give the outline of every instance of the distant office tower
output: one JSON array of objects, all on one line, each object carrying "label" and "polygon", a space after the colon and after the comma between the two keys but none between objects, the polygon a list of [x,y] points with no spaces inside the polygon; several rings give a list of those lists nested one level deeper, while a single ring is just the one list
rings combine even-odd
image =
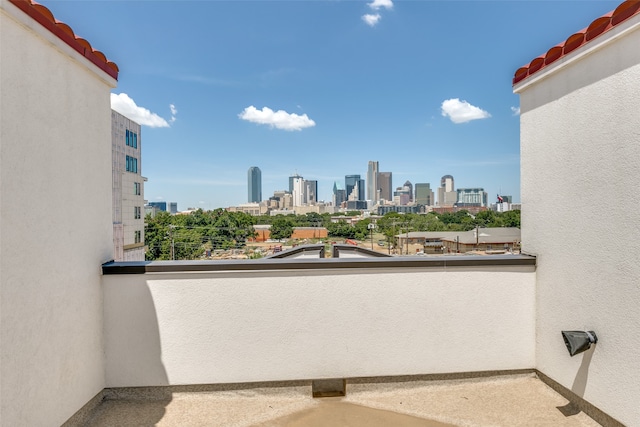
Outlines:
[{"label": "distant office tower", "polygon": [[463,188],[457,190],[457,203],[456,203],[458,207],[482,207],[487,206],[487,194],[483,188]]},{"label": "distant office tower", "polygon": [[261,170],[257,167],[253,166],[248,169],[248,203],[258,203],[262,201],[262,193],[261,174]]},{"label": "distant office tower", "polygon": [[290,178],[290,185],[292,186],[293,206],[295,207],[304,205],[304,180],[302,176],[296,175]]},{"label": "distant office tower", "polygon": [[169,212],[173,215],[177,214],[178,211],[177,206],[177,202],[170,202],[169,205]]},{"label": "distant office tower", "polygon": [[457,201],[457,193],[455,190],[453,177],[450,175],[446,175],[441,178],[441,184],[438,190],[438,204],[443,207],[448,206],[453,206]]},{"label": "distant office tower", "polygon": [[302,178],[301,176],[296,173],[292,176],[289,177],[289,193],[293,194],[293,190],[294,180],[297,178]]},{"label": "distant office tower", "polygon": [[337,182],[334,182],[333,189],[333,204],[334,206],[339,207],[347,200],[346,194],[346,190],[342,188],[341,184]]},{"label": "distant office tower", "polygon": [[453,176],[450,175],[446,175],[441,178],[441,187],[444,187],[446,192],[450,192],[455,190],[454,185],[454,180]]},{"label": "distant office tower", "polygon": [[366,193],[367,200],[371,200],[374,204],[377,202],[378,192],[378,181],[379,161],[369,161],[368,163],[367,180],[366,184],[367,188],[367,195]]},{"label": "distant office tower", "polygon": [[392,195],[392,172],[378,172],[378,180],[379,196],[377,200],[384,200],[390,202],[393,200]]},{"label": "distant office tower", "polygon": [[409,202],[413,202],[414,198],[413,197],[413,184],[409,181],[407,180],[403,186],[403,188],[406,187],[409,189]]},{"label": "distant office tower", "polygon": [[434,206],[434,193],[431,189],[429,183],[415,183],[415,204],[419,205],[430,206]]},{"label": "distant office tower", "polygon": [[167,202],[163,202],[165,201],[161,202],[149,202],[148,205],[160,211],[167,211]]},{"label": "distant office tower", "polygon": [[411,195],[411,190],[409,186],[406,185],[402,187],[398,187],[394,193],[394,200],[395,204],[400,205],[402,206],[407,205],[410,203]]},{"label": "distant office tower", "polygon": [[317,203],[317,180],[305,180],[303,186],[304,184],[304,203],[308,205],[313,205]]},{"label": "distant office tower", "polygon": [[114,261],[143,261],[145,257],[144,230],[144,194],[143,183],[147,179],[141,176],[141,126],[137,123],[117,112],[112,110],[111,120],[112,126],[112,188]]},{"label": "distant office tower", "polygon": [[[365,182],[361,179],[360,175],[346,175],[345,178],[345,188],[348,200],[365,200]],[[354,194],[354,188],[357,187],[357,190]]]}]

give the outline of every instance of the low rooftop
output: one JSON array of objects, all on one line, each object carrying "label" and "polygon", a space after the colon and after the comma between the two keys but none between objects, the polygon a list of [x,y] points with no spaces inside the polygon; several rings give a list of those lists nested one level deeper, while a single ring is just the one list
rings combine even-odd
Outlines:
[{"label": "low rooftop", "polygon": [[536,373],[521,373],[512,375],[499,375],[490,377],[448,380],[433,380],[417,377],[348,380],[345,397],[312,398],[311,381],[259,384],[118,389],[106,390],[104,399],[91,415],[88,425],[96,427],[154,425],[163,426],[204,425],[235,426],[387,426],[391,425],[408,427],[417,426],[437,427],[456,426],[596,426],[600,425],[536,377]]}]

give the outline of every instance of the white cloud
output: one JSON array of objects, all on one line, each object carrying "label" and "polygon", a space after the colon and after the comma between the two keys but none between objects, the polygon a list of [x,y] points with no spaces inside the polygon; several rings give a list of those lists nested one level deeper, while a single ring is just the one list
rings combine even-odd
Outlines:
[{"label": "white cloud", "polygon": [[381,8],[392,9],[393,7],[393,1],[391,0],[374,0],[370,3],[367,3],[369,7],[375,10],[377,10]]},{"label": "white cloud", "polygon": [[170,104],[171,118],[169,121],[170,123],[174,123],[176,119],[175,115],[176,116],[178,111],[175,106],[174,104]]},{"label": "white cloud", "polygon": [[363,21],[368,25],[372,27],[374,27],[379,22],[381,18],[381,14],[374,14],[376,15],[370,14],[366,14],[362,16]]},{"label": "white cloud", "polygon": [[449,117],[452,122],[457,124],[479,119],[483,119],[491,117],[489,113],[477,107],[470,104],[466,101],[461,101],[457,98],[449,99],[442,102],[441,109],[442,116]]},{"label": "white cloud", "polygon": [[111,93],[111,108],[139,124],[154,128],[161,127],[170,127],[169,123],[163,118],[145,108],[136,105],[136,103],[125,93],[117,94]]},{"label": "white cloud", "polygon": [[237,116],[240,118],[253,123],[269,125],[270,127],[289,131],[297,130],[301,130],[304,128],[315,126],[315,122],[308,117],[307,114],[300,115],[293,113],[288,113],[283,110],[274,111],[267,107],[263,107],[260,111],[252,105],[242,110],[244,111]]},{"label": "white cloud", "polygon": [[511,110],[514,116],[520,115],[520,107],[513,107],[512,105]]}]

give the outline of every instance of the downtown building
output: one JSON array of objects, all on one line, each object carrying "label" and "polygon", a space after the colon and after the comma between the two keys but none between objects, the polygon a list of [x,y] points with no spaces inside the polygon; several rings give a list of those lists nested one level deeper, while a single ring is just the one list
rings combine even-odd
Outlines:
[{"label": "downtown building", "polygon": [[441,178],[441,184],[438,190],[438,207],[453,207],[456,203],[458,199],[458,195],[455,190],[454,179],[452,175],[446,175]]},{"label": "downtown building", "polygon": [[367,191],[366,197],[374,206],[378,200],[378,193],[379,187],[378,183],[379,165],[379,161],[369,161],[368,164],[366,185]]},{"label": "downtown building", "polygon": [[261,171],[258,167],[254,166],[248,169],[248,203],[258,203],[262,201],[262,190]]},{"label": "downtown building", "polygon": [[433,206],[435,203],[434,197],[434,193],[431,189],[429,183],[415,183],[415,204],[418,205],[429,206]]},{"label": "downtown building", "polygon": [[457,197],[456,205],[458,208],[473,207],[487,207],[488,197],[487,193],[485,192],[483,188],[461,188],[456,191]]}]

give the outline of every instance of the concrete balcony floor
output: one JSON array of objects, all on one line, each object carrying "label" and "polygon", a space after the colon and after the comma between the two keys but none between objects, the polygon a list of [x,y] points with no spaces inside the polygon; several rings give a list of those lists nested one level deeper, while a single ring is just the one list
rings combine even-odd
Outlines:
[{"label": "concrete balcony floor", "polygon": [[311,426],[340,426],[351,427],[402,426],[406,427],[485,426],[554,426],[600,426],[585,414],[575,410],[569,402],[532,374],[513,375],[459,380],[425,381],[347,382],[346,397],[311,398],[311,385],[299,385],[271,387],[239,386],[213,391],[201,391],[164,393],[164,399],[150,394],[132,392],[111,395],[98,406],[90,418],[88,426],[223,426],[228,427],[239,426]]}]

